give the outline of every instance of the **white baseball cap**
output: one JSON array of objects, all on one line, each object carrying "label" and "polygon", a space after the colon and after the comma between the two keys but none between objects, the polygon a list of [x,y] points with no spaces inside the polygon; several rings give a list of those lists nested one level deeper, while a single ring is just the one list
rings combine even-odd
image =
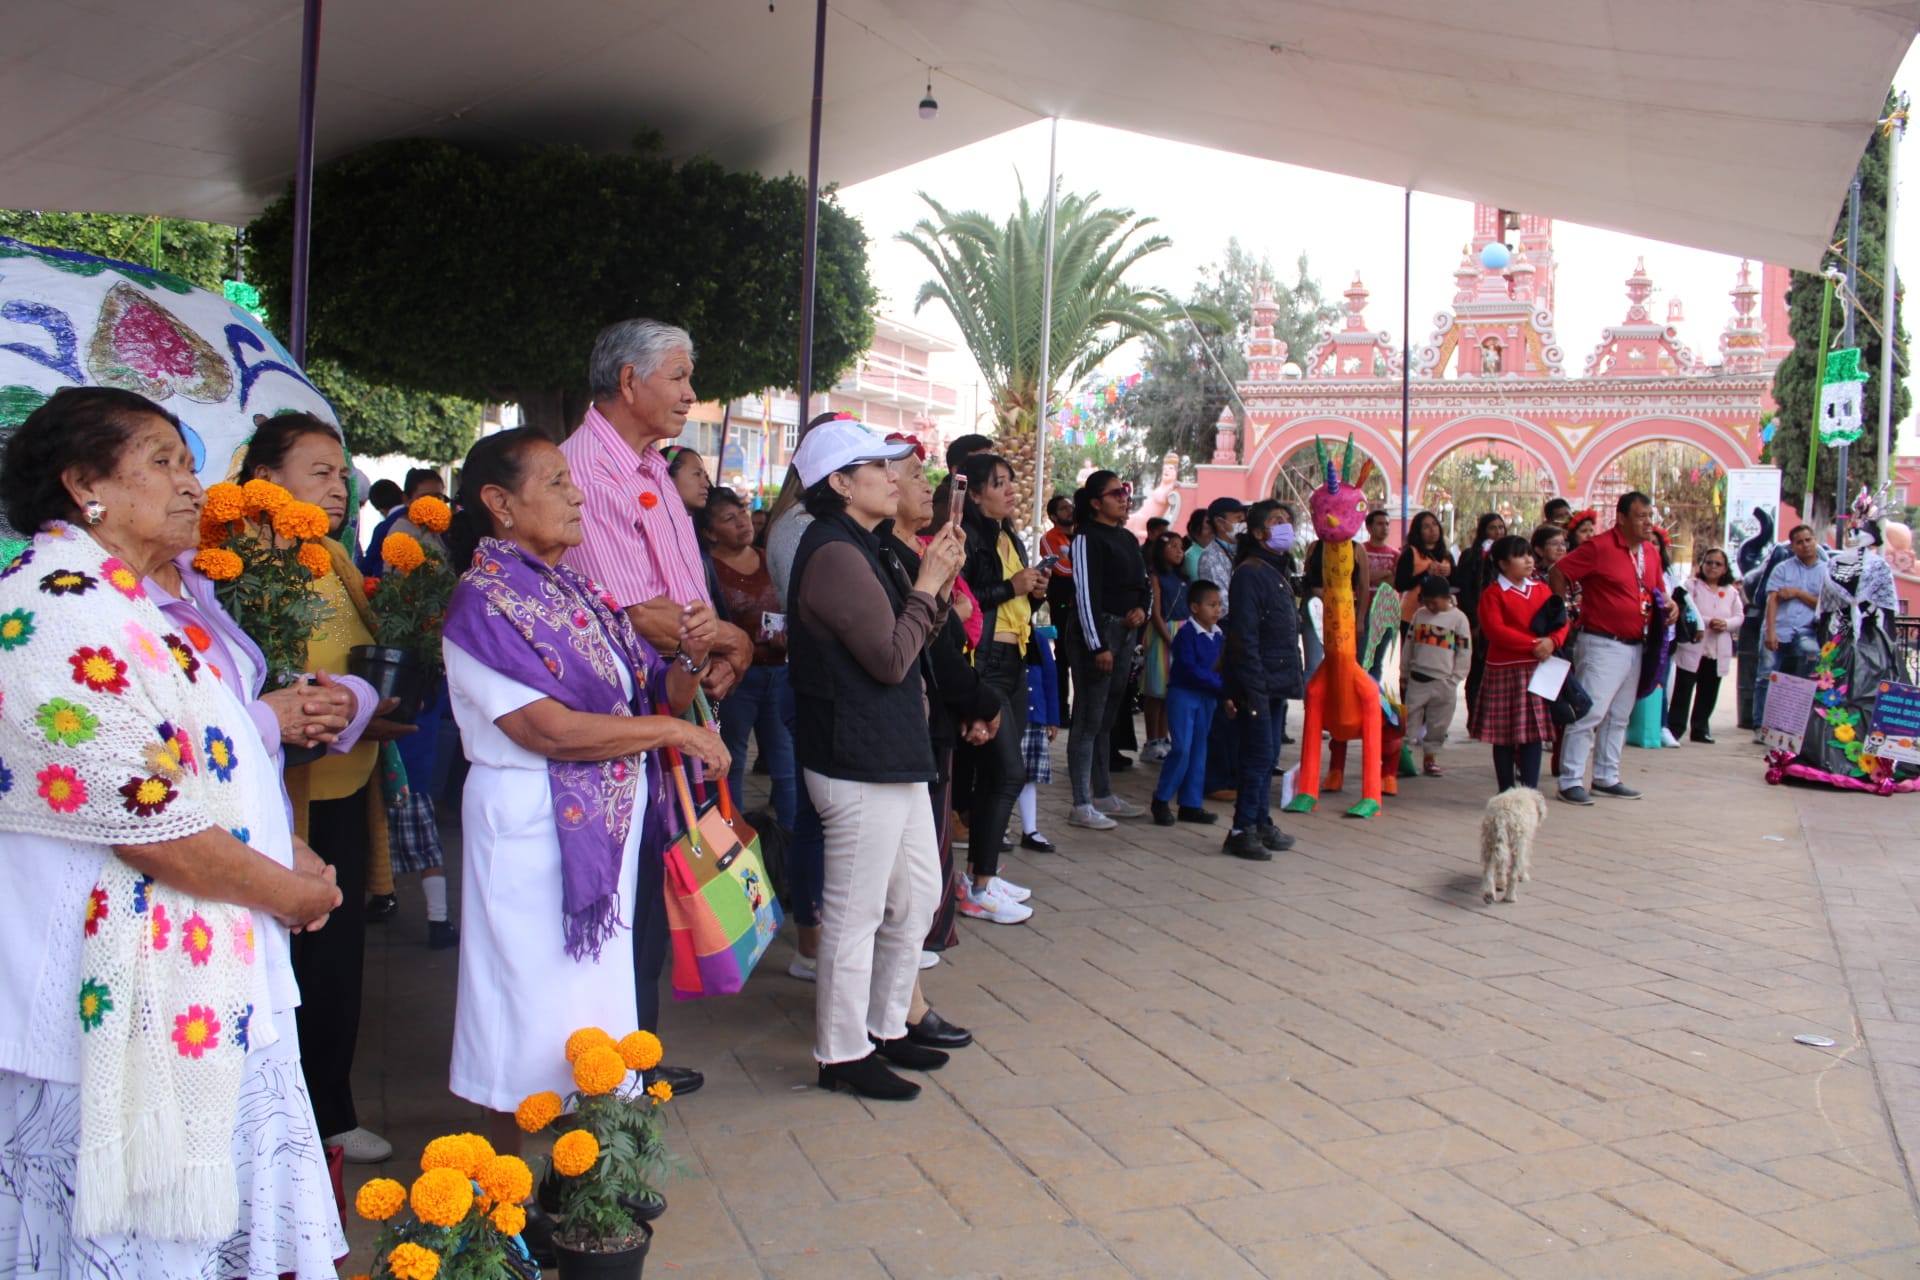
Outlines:
[{"label": "white baseball cap", "polygon": [[912,454],[916,448],[911,442],[891,441],[855,419],[841,418],[820,423],[806,432],[791,460],[798,471],[803,485],[810,488],[834,472],[853,465],[875,461],[893,461]]}]

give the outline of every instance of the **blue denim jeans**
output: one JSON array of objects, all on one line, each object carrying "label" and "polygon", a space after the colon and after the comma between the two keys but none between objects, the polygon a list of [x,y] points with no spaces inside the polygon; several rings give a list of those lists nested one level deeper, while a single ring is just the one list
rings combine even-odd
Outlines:
[{"label": "blue denim jeans", "polygon": [[791,832],[795,827],[797,803],[796,766],[791,724],[795,714],[787,666],[751,666],[732,693],[718,706],[722,739],[732,759],[728,782],[737,804],[742,800],[748,738],[751,733],[768,763],[774,811],[781,825]]},{"label": "blue denim jeans", "polygon": [[1202,806],[1207,768],[1208,739],[1217,705],[1216,695],[1172,687],[1167,696],[1167,714],[1172,747],[1163,762],[1153,798],[1166,803],[1177,796],[1181,807],[1197,808]]},{"label": "blue denim jeans", "polygon": [[1239,755],[1238,785],[1232,826],[1234,830],[1250,830],[1271,824],[1270,808],[1274,766],[1278,756],[1287,700],[1276,698],[1258,709],[1259,715],[1250,714],[1251,708],[1241,706],[1236,721]]},{"label": "blue denim jeans", "polygon": [[1800,628],[1775,628],[1779,644],[1776,650],[1768,650],[1765,645],[1765,625],[1763,621],[1762,625],[1758,669],[1753,692],[1753,718],[1756,729],[1764,726],[1770,673],[1777,670],[1785,674],[1803,676],[1811,671],[1819,656],[1820,644],[1813,624]]}]

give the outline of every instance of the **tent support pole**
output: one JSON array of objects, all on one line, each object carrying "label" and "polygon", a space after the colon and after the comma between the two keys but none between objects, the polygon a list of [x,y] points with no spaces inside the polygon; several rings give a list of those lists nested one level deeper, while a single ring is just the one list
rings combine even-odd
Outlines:
[{"label": "tent support pole", "polygon": [[812,416],[814,329],[816,291],[820,176],[820,146],[823,108],[824,72],[828,0],[817,0],[809,142],[809,156],[806,206],[803,236],[802,293],[800,315],[800,358],[798,392],[801,435]]},{"label": "tent support pole", "polygon": [[1899,154],[1905,131],[1908,99],[1903,93],[1886,124],[1889,139],[1883,279],[1883,302],[1881,331],[1880,406],[1876,491],[1884,489],[1889,481],[1892,453],[1892,420],[1894,340],[1898,284],[1895,266],[1896,222],[1898,203]]},{"label": "tent support pole", "polygon": [[294,200],[294,232],[289,326],[290,352],[299,366],[305,367],[311,231],[312,182],[314,163],[314,129],[322,0],[304,0],[302,35],[301,74],[298,109],[298,138]]},{"label": "tent support pole", "polygon": [[1038,557],[1039,539],[1047,527],[1046,509],[1050,487],[1047,481],[1046,450],[1049,429],[1050,355],[1053,297],[1056,199],[1057,193],[1057,141],[1059,120],[1056,115],[1051,122],[1048,183],[1043,256],[1043,324],[1041,340],[1033,482],[1035,507],[1033,521],[1034,555]]},{"label": "tent support pole", "polygon": [[1400,519],[1401,543],[1405,546],[1409,533],[1410,511],[1410,379],[1411,353],[1410,300],[1411,188],[1404,190],[1403,231],[1403,333],[1402,366],[1402,411],[1400,460],[1402,484]]}]

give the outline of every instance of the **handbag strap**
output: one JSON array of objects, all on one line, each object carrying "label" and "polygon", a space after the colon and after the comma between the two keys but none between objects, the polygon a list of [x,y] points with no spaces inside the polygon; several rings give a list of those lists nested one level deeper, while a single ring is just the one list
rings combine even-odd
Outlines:
[{"label": "handbag strap", "polygon": [[[711,786],[716,791],[721,815],[730,827],[737,825],[737,814],[727,777],[723,774],[714,779],[708,779],[703,769],[701,776],[702,791]],[[719,720],[703,688],[697,688],[688,714],[696,725],[719,732]],[[678,773],[682,787],[686,788],[686,769],[676,750],[673,757],[679,762]]]},{"label": "handbag strap", "polygon": [[685,826],[684,830],[687,837],[699,841],[698,813],[690,792],[685,762],[677,748],[668,747],[664,749],[667,762],[667,770],[673,781]]}]

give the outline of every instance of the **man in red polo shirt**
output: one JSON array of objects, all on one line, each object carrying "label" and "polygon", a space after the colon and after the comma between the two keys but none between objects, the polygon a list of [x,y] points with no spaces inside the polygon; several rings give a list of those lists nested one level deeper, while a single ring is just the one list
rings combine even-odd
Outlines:
[{"label": "man in red polo shirt", "polygon": [[1558,786],[1561,800],[1584,806],[1593,803],[1585,782],[1588,763],[1592,756],[1592,793],[1631,800],[1641,793],[1623,784],[1620,775],[1621,753],[1640,678],[1644,640],[1655,604],[1664,601],[1669,622],[1678,611],[1665,597],[1660,557],[1651,539],[1652,509],[1646,494],[1628,492],[1616,502],[1616,526],[1583,542],[1554,565],[1549,574],[1553,590],[1564,597],[1575,582],[1581,586],[1581,630],[1575,646],[1574,674],[1594,702],[1588,713],[1566,730]]}]

